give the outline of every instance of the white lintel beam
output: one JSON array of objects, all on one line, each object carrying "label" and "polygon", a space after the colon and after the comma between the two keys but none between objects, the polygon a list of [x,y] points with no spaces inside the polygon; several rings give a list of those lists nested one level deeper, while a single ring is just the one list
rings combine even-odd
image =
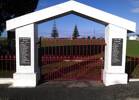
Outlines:
[{"label": "white lintel beam", "polygon": [[86,5],[75,1],[73,0],[67,2],[60,4],[59,4],[55,6],[49,7],[39,11],[34,12],[29,14],[9,20],[6,23],[6,27],[7,31],[10,30],[14,29],[18,27],[19,27],[33,23],[36,23],[41,21],[46,20],[53,17],[57,17],[58,16],[66,13],[72,11],[74,11],[83,15],[86,16],[90,17],[90,18],[98,20],[101,24],[101,22],[108,24],[112,24],[126,29],[129,31],[134,32],[136,31],[136,23],[125,19],[111,14],[97,9]]}]

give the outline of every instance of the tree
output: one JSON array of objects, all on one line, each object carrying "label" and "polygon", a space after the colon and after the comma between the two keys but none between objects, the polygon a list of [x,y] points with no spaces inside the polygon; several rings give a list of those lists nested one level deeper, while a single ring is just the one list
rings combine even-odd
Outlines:
[{"label": "tree", "polygon": [[56,38],[60,35],[59,34],[57,28],[55,20],[53,26],[53,27],[51,35],[51,37]]},{"label": "tree", "polygon": [[17,17],[28,13],[32,12],[36,9],[38,2],[38,0],[0,0],[0,34],[5,30],[6,24],[6,20],[10,20],[9,19]]},{"label": "tree", "polygon": [[[6,20],[7,20],[23,15],[34,11],[36,8],[39,0],[0,0],[0,37],[2,33],[5,29],[6,27]],[[15,38],[15,32],[13,31],[9,31],[7,32],[8,38],[8,49],[10,52],[15,51],[14,48],[15,50],[14,46],[15,42],[14,44],[15,41],[13,41]]]},{"label": "tree", "polygon": [[74,30],[72,36],[72,37],[76,39],[77,38],[80,36],[79,33],[77,26],[78,25],[75,25]]}]

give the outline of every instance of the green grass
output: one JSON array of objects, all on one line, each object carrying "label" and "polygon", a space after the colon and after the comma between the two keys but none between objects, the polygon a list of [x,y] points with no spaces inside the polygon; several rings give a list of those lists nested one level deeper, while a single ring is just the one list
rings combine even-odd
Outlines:
[{"label": "green grass", "polygon": [[139,57],[139,41],[133,40],[128,40],[127,43],[127,56],[135,57]]},{"label": "green grass", "polygon": [[[127,43],[127,56],[134,57],[138,57],[139,59],[139,41],[133,40],[128,40]],[[136,65],[132,73],[131,74],[132,78],[139,78],[139,65]],[[134,64],[133,65],[134,67]]]}]

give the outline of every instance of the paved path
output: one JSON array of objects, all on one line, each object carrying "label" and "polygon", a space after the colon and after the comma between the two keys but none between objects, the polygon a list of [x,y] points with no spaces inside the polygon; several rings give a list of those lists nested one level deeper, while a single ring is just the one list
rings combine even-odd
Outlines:
[{"label": "paved path", "polygon": [[51,82],[39,85],[38,87],[34,88],[21,88],[23,89],[15,88],[3,88],[3,86],[0,86],[0,100],[139,100],[139,82],[136,82],[130,83],[127,85],[117,85],[106,87],[102,84],[97,82],[90,82],[84,81],[82,82],[60,82],[62,83],[56,82]]}]

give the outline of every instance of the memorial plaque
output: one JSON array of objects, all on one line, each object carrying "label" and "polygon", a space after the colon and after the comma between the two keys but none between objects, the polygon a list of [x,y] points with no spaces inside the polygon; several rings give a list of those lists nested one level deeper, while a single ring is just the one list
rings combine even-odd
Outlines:
[{"label": "memorial plaque", "polygon": [[122,64],[122,58],[123,44],[123,39],[121,38],[113,38],[112,41],[112,59],[111,60],[112,66],[121,66]]},{"label": "memorial plaque", "polygon": [[20,61],[20,65],[24,65],[27,66],[31,65],[31,52],[30,54],[31,50],[31,39],[26,37],[21,37],[23,38],[19,38],[19,49]]}]

